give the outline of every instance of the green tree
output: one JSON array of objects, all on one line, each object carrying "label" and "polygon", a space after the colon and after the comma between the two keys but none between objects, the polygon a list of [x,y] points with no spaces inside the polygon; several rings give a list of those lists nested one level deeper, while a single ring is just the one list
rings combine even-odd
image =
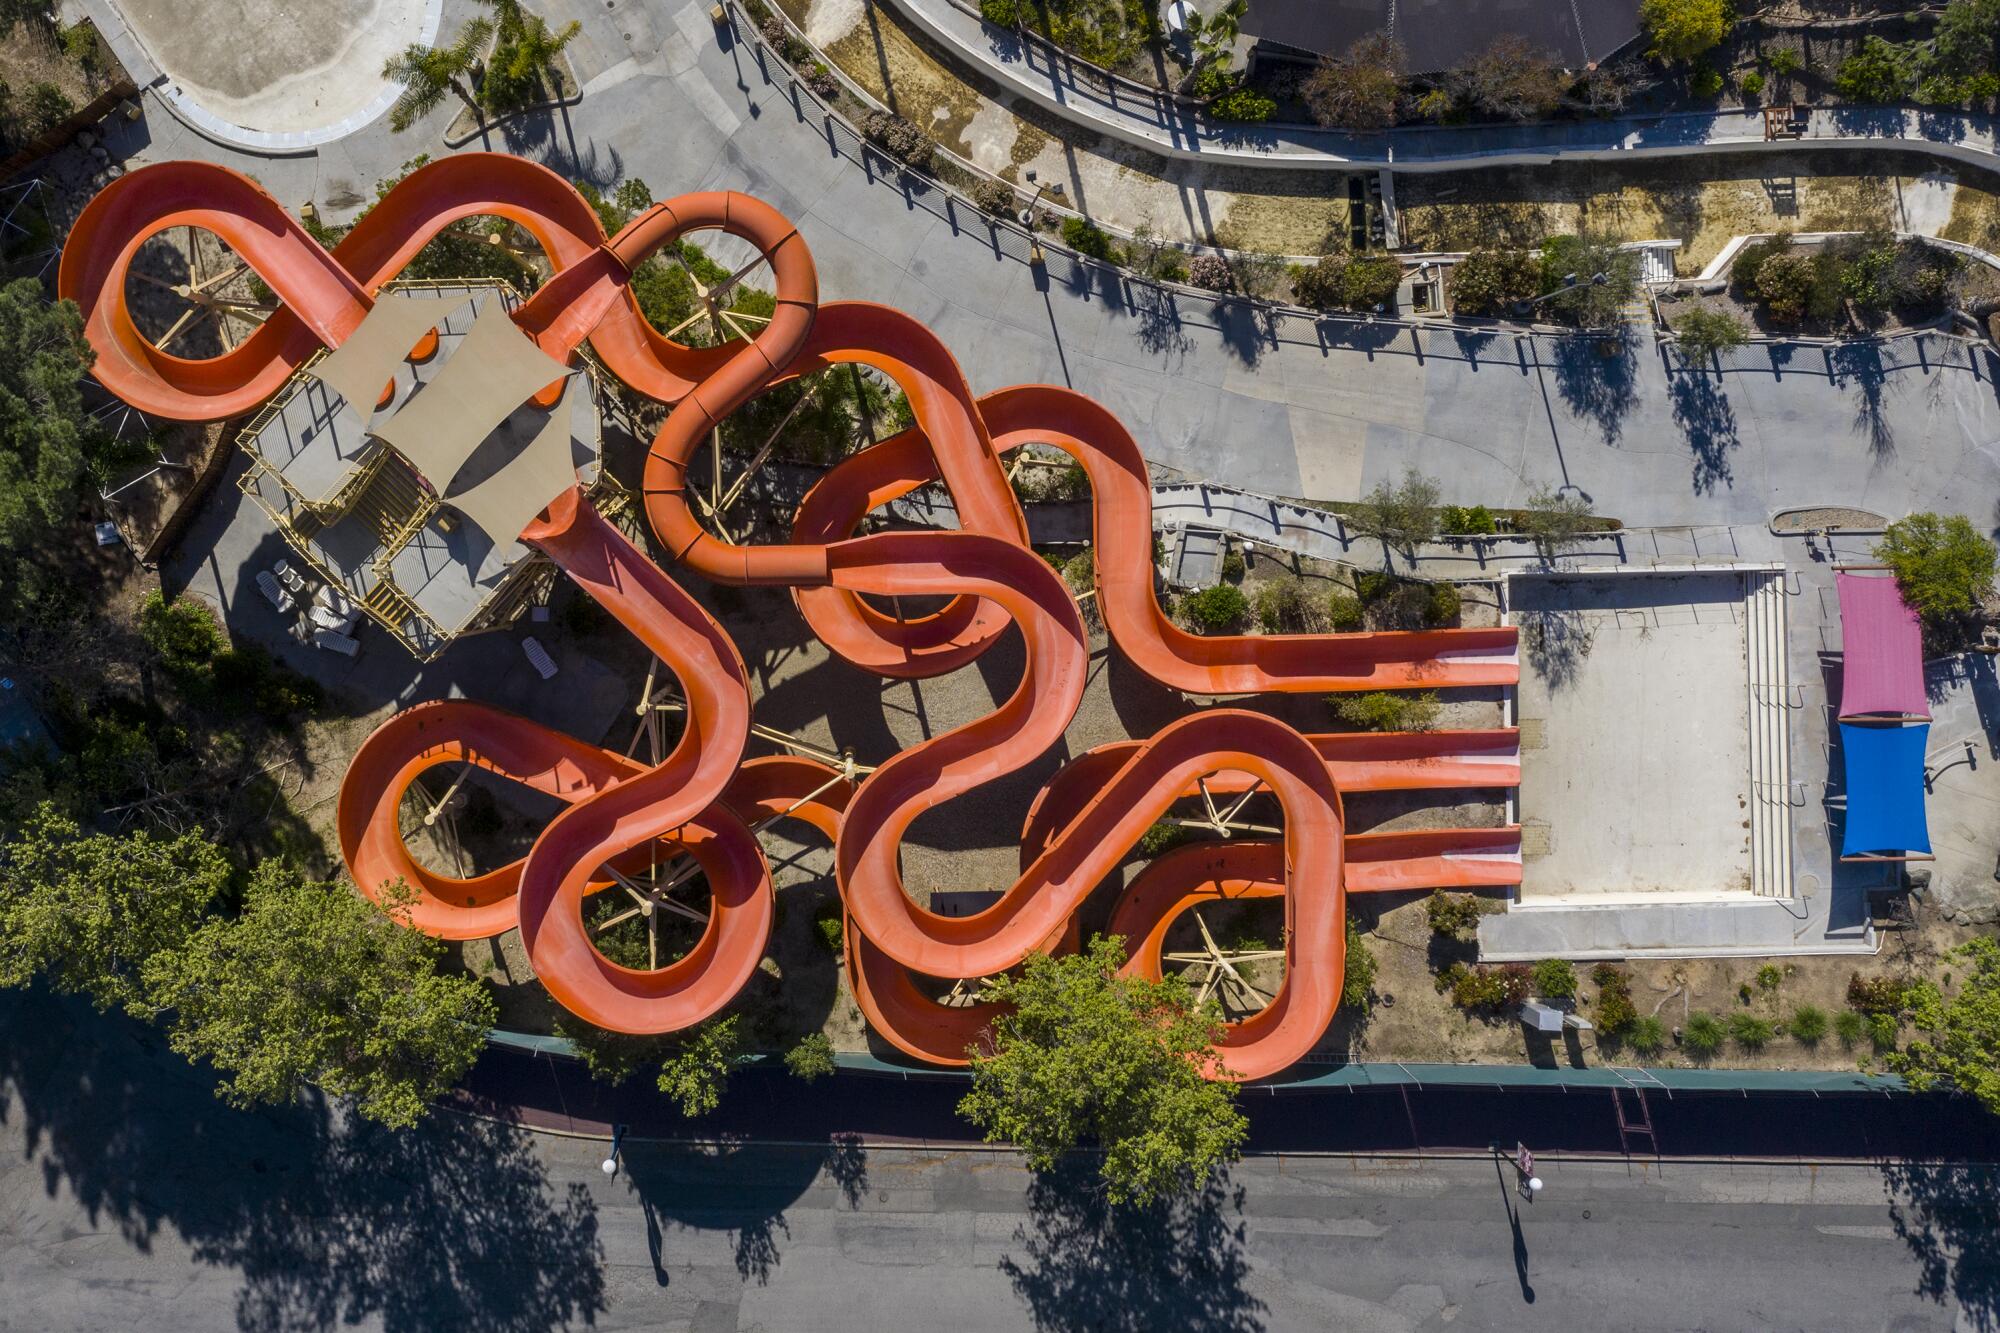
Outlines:
[{"label": "green tree", "polygon": [[552,30],[541,16],[526,12],[516,0],[484,0],[496,10],[496,40],[479,89],[480,99],[489,110],[504,112],[518,109],[555,93],[559,88],[556,63],[560,54],[580,32],[581,22],[574,19],[560,30]]},{"label": "green tree", "polygon": [[1576,235],[1553,237],[1544,242],[1540,256],[1540,289],[1549,298],[1541,308],[1564,314],[1581,328],[1604,328],[1617,323],[1638,289],[1639,257],[1636,252],[1623,249],[1613,236],[1587,232]]},{"label": "green tree", "polygon": [[1413,554],[1415,547],[1434,540],[1438,534],[1438,502],[1440,491],[1437,481],[1413,469],[1407,469],[1399,481],[1382,481],[1347,515],[1354,527],[1408,554]]},{"label": "green tree", "polygon": [[1301,82],[1299,92],[1315,120],[1323,126],[1357,129],[1386,128],[1396,123],[1402,99],[1401,72],[1408,60],[1405,50],[1387,31],[1377,31],[1355,41],[1341,54],[1323,56],[1314,71]]},{"label": "green tree", "polygon": [[836,1067],[832,1045],[829,1038],[823,1032],[815,1032],[807,1035],[786,1052],[784,1059],[787,1069],[795,1076],[806,1082],[813,1082],[834,1072]]},{"label": "green tree", "polygon": [[1686,60],[1715,47],[1725,36],[1732,17],[1731,0],[1641,0],[1640,17],[1650,39],[1653,55],[1669,60]]},{"label": "green tree", "polygon": [[1190,7],[1186,14],[1186,29],[1194,60],[1183,83],[1183,87],[1191,87],[1211,69],[1226,68],[1230,62],[1242,20],[1248,12],[1249,0],[1228,0],[1211,14],[1204,14]]},{"label": "green tree", "polygon": [[139,831],[125,836],[90,834],[44,803],[0,850],[0,987],[20,987],[39,976],[60,992],[84,994],[101,1009],[117,1006],[141,1015],[147,1011],[140,974],[149,957],[180,948],[199,927],[229,878],[229,865],[219,849],[196,832],[165,841]]},{"label": "green tree", "polygon": [[1884,1064],[1921,1092],[1946,1084],[1975,1098],[1989,1113],[2000,1114],[2000,941],[1989,936],[1973,938],[1952,953],[1970,966],[1958,979],[1949,998],[1933,981],[1920,981],[1910,988],[1908,999],[1912,1025],[1918,1035],[1902,1051],[1884,1051]]},{"label": "green tree", "polygon": [[1594,527],[1587,502],[1577,495],[1560,493],[1545,487],[1538,487],[1527,499],[1525,506],[1512,521],[1516,531],[1534,541],[1539,551],[1547,558],[1575,544]]},{"label": "green tree", "polygon": [[981,999],[1008,1007],[993,1021],[989,1045],[971,1048],[973,1088],[959,1103],[959,1111],[992,1142],[1009,1141],[1021,1147],[1035,1171],[1050,1171],[1063,1154],[1090,1140],[1102,1150],[1101,1180],[1112,1203],[1144,1203],[1205,1181],[1217,1167],[1238,1159],[1248,1129],[1231,1083],[1204,1078],[1203,1069],[1215,1066],[1223,1025],[1212,1011],[1196,1010],[1186,984],[1176,976],[1158,982],[1118,974],[1125,958],[1121,940],[1097,937],[1081,953],[1061,958],[1036,954],[1018,972],[987,982]]},{"label": "green tree", "polygon": [[1864,38],[1861,48],[1841,62],[1834,80],[1835,90],[1848,101],[1868,103],[1887,103],[1902,100],[1908,95],[1912,81],[1912,72],[1909,54],[1905,49],[1878,36]]},{"label": "green tree", "polygon": [[106,452],[111,443],[85,410],[80,384],[95,357],[83,336],[81,314],[73,302],[48,303],[38,280],[24,277],[0,288],[0,581],[17,605],[46,583],[47,575],[35,561],[50,529],[70,521],[75,511],[80,485],[92,463]]},{"label": "green tree", "polygon": [[1500,315],[1508,313],[1514,305],[1538,295],[1540,284],[1540,260],[1534,252],[1507,250],[1475,250],[1451,269],[1450,297],[1454,312],[1463,315]]},{"label": "green tree", "polygon": [[227,1076],[217,1093],[238,1107],[285,1101],[309,1084],[356,1101],[360,1114],[397,1128],[410,1126],[474,1064],[497,1013],[490,995],[471,977],[439,975],[443,943],[406,925],[407,897],[381,907],[339,884],[307,882],[278,861],[265,861],[254,871],[241,918],[210,920],[179,949],[154,953],[142,970],[150,1004],[168,1013],[169,1043],[190,1059],[206,1059]]},{"label": "green tree", "polygon": [[1905,601],[1928,622],[1973,612],[1993,592],[1997,551],[1993,542],[1978,532],[1963,515],[1911,514],[1890,524],[1874,550],[1875,556],[1893,570]]},{"label": "green tree", "polygon": [[1672,326],[1684,365],[1706,368],[1719,354],[1743,346],[1749,334],[1741,321],[1727,312],[1697,308],[1677,317]]},{"label": "green tree", "polygon": [[435,48],[413,43],[383,63],[382,77],[405,85],[390,111],[391,131],[401,133],[441,104],[448,95],[456,95],[483,127],[484,119],[483,107],[466,80],[479,65],[493,34],[493,22],[482,17],[467,21],[449,46]]},{"label": "green tree", "polygon": [[716,1109],[729,1077],[742,1052],[744,1042],[737,1014],[705,1023],[683,1038],[677,1052],[665,1061],[657,1081],[658,1088],[675,1102],[682,1115],[692,1119]]},{"label": "green tree", "polygon": [[1549,116],[1559,105],[1569,82],[1552,56],[1516,33],[1501,34],[1464,66],[1445,75],[1446,86],[1459,102],[1490,116],[1523,121]]}]

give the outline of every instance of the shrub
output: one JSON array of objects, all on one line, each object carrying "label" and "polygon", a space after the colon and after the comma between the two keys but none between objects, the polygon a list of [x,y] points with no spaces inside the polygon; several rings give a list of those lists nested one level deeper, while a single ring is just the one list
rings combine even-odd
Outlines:
[{"label": "shrub", "polygon": [[1221,584],[1191,593],[1180,602],[1184,617],[1196,632],[1206,634],[1226,633],[1239,628],[1249,611],[1248,598],[1233,585]]},{"label": "shrub", "polygon": [[1864,978],[1857,973],[1851,975],[1846,994],[1848,1004],[1852,1009],[1867,1015],[1899,1013],[1905,1006],[1907,988],[1903,982],[1893,977],[1881,976]]},{"label": "shrub", "polygon": [[1462,315],[1504,315],[1517,303],[1535,296],[1539,290],[1540,266],[1538,258],[1531,252],[1511,250],[1475,250],[1451,270],[1450,296],[1454,313]]},{"label": "shrub", "polygon": [[1402,97],[1401,71],[1407,59],[1404,50],[1385,30],[1361,38],[1340,54],[1323,55],[1316,69],[1301,82],[1299,91],[1314,119],[1321,125],[1360,129],[1385,128],[1394,124]]},{"label": "shrub", "polygon": [[1436,934],[1463,941],[1473,939],[1481,912],[1479,900],[1474,895],[1448,893],[1440,889],[1434,891],[1426,901],[1426,917],[1431,930]]},{"label": "shrub", "polygon": [[1207,106],[1208,115],[1217,120],[1240,123],[1260,123],[1268,120],[1277,108],[1272,98],[1257,89],[1240,85],[1212,99]]},{"label": "shrub", "polygon": [[1744,96],[1754,98],[1761,94],[1765,86],[1765,80],[1763,75],[1754,70],[1743,75],[1739,81],[1739,87]]},{"label": "shrub", "polygon": [[1259,625],[1266,633],[1309,634],[1323,633],[1327,627],[1328,611],[1325,603],[1313,596],[1301,580],[1286,579],[1263,584],[1257,590],[1255,607]]},{"label": "shrub", "polygon": [[1366,694],[1331,696],[1331,702],[1336,716],[1347,726],[1370,731],[1422,732],[1433,729],[1437,723],[1440,708],[1435,691],[1409,695],[1386,692],[1371,692]]},{"label": "shrub", "polygon": [[1808,1046],[1816,1045],[1827,1033],[1829,1024],[1828,1017],[1824,1010],[1809,1004],[1801,1004],[1794,1009],[1787,1025],[1790,1035],[1801,1043]]},{"label": "shrub", "polygon": [[1732,1015],[1728,1025],[1731,1038],[1746,1050],[1761,1050],[1775,1036],[1775,1029],[1770,1020],[1747,1012],[1739,1012]]},{"label": "shrub", "polygon": [[1638,1017],[1630,992],[1630,975],[1623,969],[1608,962],[1601,962],[1592,967],[1591,978],[1599,991],[1594,1009],[1595,1023],[1600,1033],[1613,1038],[1623,1037],[1633,1029]]},{"label": "shrub", "polygon": [[1194,832],[1185,826],[1161,819],[1152,824],[1140,838],[1136,850],[1144,857],[1153,858],[1193,840]]},{"label": "shrub", "polygon": [[[1408,552],[1437,537],[1439,487],[1436,480],[1412,468],[1406,469],[1400,481],[1380,481],[1362,501],[1353,506],[1348,516],[1352,526],[1380,539],[1386,544]],[[1371,600],[1364,589],[1363,601]]]},{"label": "shrub", "polygon": [[1343,304],[1342,283],[1345,262],[1340,256],[1326,255],[1310,266],[1301,266],[1291,269],[1291,280],[1294,298],[1298,304],[1314,309],[1331,309]]},{"label": "shrub", "polygon": [[18,116],[24,129],[29,136],[39,135],[52,129],[70,118],[76,109],[70,98],[55,83],[39,82],[30,87]]},{"label": "shrub", "polygon": [[1361,601],[1353,595],[1341,592],[1336,592],[1330,595],[1328,612],[1330,627],[1337,632],[1354,632],[1362,629],[1365,622],[1365,612]]},{"label": "shrub", "polygon": [[1775,74],[1782,76],[1796,74],[1803,68],[1803,61],[1799,52],[1792,48],[1786,47],[1770,52],[1765,58],[1765,64]]},{"label": "shrub", "polygon": [[1775,964],[1767,964],[1759,968],[1755,978],[1757,987],[1765,991],[1775,991],[1781,986],[1785,978],[1784,969]]},{"label": "shrub", "polygon": [[1430,585],[1425,615],[1426,623],[1434,628],[1453,624],[1460,616],[1462,604],[1461,596],[1456,586],[1449,583],[1439,582]]},{"label": "shrub", "polygon": [[1356,256],[1347,261],[1340,274],[1342,304],[1353,310],[1369,310],[1392,303],[1402,280],[1403,269],[1400,262],[1389,255]]},{"label": "shrub", "polygon": [[1727,1033],[1723,1023],[1714,1016],[1705,1012],[1696,1012],[1689,1017],[1683,1030],[1683,1047],[1691,1057],[1702,1060],[1713,1057],[1723,1046]]},{"label": "shrub", "polygon": [[1491,511],[1484,505],[1465,506],[1447,505],[1441,510],[1440,523],[1441,532],[1448,535],[1491,535],[1497,532],[1497,521]]},{"label": "shrub", "polygon": [[1882,1053],[1894,1050],[1898,1043],[1898,1020],[1894,1014],[1877,1013],[1868,1016],[1867,1022],[1869,1039],[1875,1052]]},{"label": "shrub", "polygon": [[1063,242],[1079,254],[1105,262],[1116,263],[1121,258],[1110,236],[1088,219],[1074,216],[1064,218],[1060,229]]},{"label": "shrub", "polygon": [[1809,318],[1828,322],[1839,315],[1844,294],[1838,264],[1825,254],[1781,253],[1766,258],[1757,269],[1755,294],[1765,305],[1772,319],[1780,323],[1797,325]]},{"label": "shrub", "polygon": [[861,126],[864,136],[891,157],[919,171],[928,171],[932,165],[934,144],[917,126],[897,115],[884,111],[872,111],[864,118]]},{"label": "shrub", "polygon": [[1786,252],[1792,243],[1789,233],[1781,233],[1764,239],[1750,242],[1740,248],[1731,266],[1731,282],[1738,287],[1753,294],[1757,289],[1762,266],[1768,259]]},{"label": "shrub", "polygon": [[1448,990],[1453,1004],[1464,1011],[1495,1015],[1522,1004],[1532,991],[1529,969],[1519,963],[1495,967],[1474,967],[1457,962],[1439,976],[1438,983],[1440,990]]},{"label": "shrub", "polygon": [[1886,103],[1901,100],[1908,93],[1911,77],[1907,55],[1902,48],[1872,34],[1864,39],[1860,48],[1841,63],[1834,80],[1835,90],[1846,100],[1869,103]]},{"label": "shrub", "polygon": [[213,616],[205,606],[192,599],[167,600],[159,589],[148,594],[141,607],[139,621],[141,637],[158,655],[168,670],[182,674],[208,667],[225,643]]},{"label": "shrub", "polygon": [[1678,317],[1673,324],[1675,339],[1686,364],[1706,364],[1721,353],[1742,346],[1748,337],[1748,331],[1739,319],[1725,312],[1696,308]]},{"label": "shrub", "polygon": [[1020,18],[1016,0],[980,0],[979,11],[982,18],[988,22],[1007,29],[1013,29],[1019,26]]},{"label": "shrub", "polygon": [[844,952],[844,913],[840,904],[836,902],[823,906],[816,914],[814,920],[818,932],[828,951],[837,957]]},{"label": "shrub", "polygon": [[810,91],[823,100],[830,100],[838,97],[841,91],[841,83],[824,63],[815,61],[801,70],[801,77]]},{"label": "shrub", "polygon": [[1346,927],[1345,968],[1341,1001],[1341,1006],[1365,1016],[1369,1012],[1373,983],[1377,974],[1377,962],[1366,942],[1350,920]]},{"label": "shrub", "polygon": [[1963,516],[1918,512],[1892,522],[1873,551],[1876,558],[1891,567],[1906,602],[1927,620],[1934,621],[1973,611],[1993,592],[1997,548]]},{"label": "shrub", "polygon": [[808,1083],[833,1073],[836,1067],[833,1049],[829,1038],[823,1032],[814,1032],[807,1035],[786,1052],[784,1059],[787,1069],[795,1076]]},{"label": "shrub", "polygon": [[1689,76],[1688,83],[1690,94],[1696,98],[1707,99],[1717,97],[1722,90],[1724,82],[1722,75],[1706,63],[1696,65]]},{"label": "shrub", "polygon": [[1868,1016],[1852,1009],[1845,1009],[1833,1016],[1833,1027],[1836,1035],[1844,1047],[1851,1048],[1864,1038],[1868,1028]]},{"label": "shrub", "polygon": [[1536,994],[1549,999],[1571,999],[1577,994],[1578,980],[1573,965],[1566,959],[1552,958],[1542,960],[1535,964],[1532,971],[1533,986]]},{"label": "shrub", "polygon": [[1623,1034],[1625,1043],[1639,1056],[1655,1056],[1667,1046],[1667,1035],[1665,1026],[1661,1019],[1653,1015],[1644,1015],[1636,1018],[1627,1032]]},{"label": "shrub", "polygon": [[1734,16],[1729,0],[1641,0],[1639,14],[1651,43],[1652,54],[1667,60],[1685,60],[1709,50],[1721,42]]},{"label": "shrub", "polygon": [[1247,563],[1242,553],[1232,548],[1224,553],[1220,566],[1220,574],[1224,579],[1234,581],[1241,580],[1247,572]]},{"label": "shrub", "polygon": [[1219,292],[1233,292],[1237,285],[1234,271],[1225,259],[1218,255],[1203,254],[1193,256],[1188,262],[1188,280],[1192,285]]}]

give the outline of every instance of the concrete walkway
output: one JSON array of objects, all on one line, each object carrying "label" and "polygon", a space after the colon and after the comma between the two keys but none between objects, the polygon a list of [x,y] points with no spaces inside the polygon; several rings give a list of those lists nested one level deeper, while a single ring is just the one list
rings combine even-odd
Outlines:
[{"label": "concrete walkway", "polygon": [[1209,120],[1175,99],[1123,82],[1105,83],[1100,72],[997,28],[948,0],[881,0],[936,42],[976,84],[1019,96],[1087,130],[1151,152],[1186,160],[1290,169],[1392,168],[1401,173],[1582,160],[1829,148],[1909,149],[1992,169],[1997,137],[1993,117],[1932,109],[1852,107],[1815,111],[1801,140],[1766,141],[1761,110],[1458,127],[1410,127],[1371,134],[1296,125],[1235,125]]}]

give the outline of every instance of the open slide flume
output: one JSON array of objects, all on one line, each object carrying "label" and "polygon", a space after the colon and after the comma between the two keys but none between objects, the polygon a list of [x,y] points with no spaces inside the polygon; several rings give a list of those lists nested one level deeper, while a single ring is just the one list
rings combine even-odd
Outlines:
[{"label": "open slide flume", "polygon": [[[246,176],[199,163],[160,163],[117,180],[84,209],[62,260],[58,288],[81,307],[103,385],[145,413],[192,421],[250,412],[321,348],[339,348],[367,320],[383,289],[445,225],[471,215],[497,215],[523,227],[546,252],[552,275],[511,317],[541,351],[567,362],[589,349],[627,387],[673,407],[648,449],[640,485],[647,518],[670,559],[714,582],[788,587],[812,631],[839,657],[884,677],[925,678],[963,668],[1010,632],[1024,644],[1022,678],[991,712],[859,771],[790,755],[746,759],[754,711],[748,673],[724,627],[572,486],[553,487],[520,538],[544,552],[647,647],[681,687],[683,727],[670,753],[644,764],[473,701],[420,703],[385,722],[354,755],[339,796],[337,832],[350,873],[371,896],[401,880],[412,926],[452,939],[488,937],[516,927],[551,996],[585,1020],[621,1032],[674,1032],[727,1007],[764,958],[776,904],[757,830],[781,817],[804,821],[832,842],[855,998],[880,1037],[920,1061],[963,1064],[992,1015],[963,994],[1036,952],[1075,947],[1081,914],[1156,822],[1199,795],[1223,839],[1157,856],[1114,898],[1108,927],[1126,938],[1133,972],[1159,975],[1167,929],[1205,901],[1282,897],[1284,977],[1267,1006],[1228,1025],[1221,1062],[1235,1079],[1272,1076],[1314,1049],[1341,1000],[1348,893],[1518,883],[1517,828],[1347,832],[1341,792],[1513,787],[1520,781],[1513,730],[1314,736],[1244,708],[1196,710],[1150,737],[1099,747],[1058,769],[1026,813],[1019,874],[982,913],[948,918],[918,905],[901,878],[901,843],[922,812],[1020,771],[1058,745],[1082,698],[1091,648],[1071,590],[1028,545],[1026,518],[1008,481],[1008,456],[1032,444],[1067,451],[1091,485],[1097,600],[1116,651],[1161,685],[1197,696],[1511,685],[1519,672],[1513,631],[1498,628],[1334,635],[1194,635],[1173,622],[1155,596],[1151,486],[1140,446],[1108,410],[1071,389],[1030,384],[976,395],[950,351],[916,319],[878,304],[820,302],[812,254],[792,224],[768,205],[733,192],[694,194],[652,205],[611,238],[578,191],[546,169],[502,154],[460,154],[410,173],[329,251]],[[694,468],[728,417],[782,381],[849,363],[881,371],[908,396],[915,425],[834,465],[798,506],[789,543],[744,545],[712,519]],[[215,231],[273,291],[283,308],[225,356],[194,362],[163,353],[138,331],[124,298],[133,258],[149,237],[179,225]],[[677,342],[646,323],[630,286],[636,267],[690,233],[718,228],[750,243],[770,270],[775,310],[757,336],[703,348]],[[425,867],[404,842],[398,815],[413,782],[443,765],[476,767],[563,803],[521,860],[463,878]],[[600,953],[584,924],[586,901],[664,857],[698,865],[712,898],[700,939],[679,958],[646,969],[621,966]],[[930,483],[950,491],[958,529],[864,533],[871,511]],[[1282,823],[1244,839],[1219,811],[1275,807]],[[935,609],[901,618],[881,608],[895,597],[929,598]]]}]

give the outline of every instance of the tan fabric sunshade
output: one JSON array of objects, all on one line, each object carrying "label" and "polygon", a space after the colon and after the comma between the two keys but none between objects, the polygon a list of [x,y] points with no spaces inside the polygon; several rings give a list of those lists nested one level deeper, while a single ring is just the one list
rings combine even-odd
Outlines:
[{"label": "tan fabric sunshade", "polygon": [[392,446],[424,476],[443,495],[466,460],[515,409],[548,384],[568,374],[568,368],[542,351],[512,320],[500,302],[489,302],[447,361],[406,406],[375,427],[373,432]]},{"label": "tan fabric sunshade", "polygon": [[379,296],[366,317],[342,345],[313,366],[308,372],[342,397],[365,424],[370,421],[384,387],[421,337],[449,317],[466,299],[427,299],[389,293]]},{"label": "tan fabric sunshade", "polygon": [[512,545],[529,521],[554,498],[577,482],[572,450],[570,388],[566,390],[533,438],[510,460],[484,479],[457,493],[446,493],[444,499],[489,537],[496,551]]}]

